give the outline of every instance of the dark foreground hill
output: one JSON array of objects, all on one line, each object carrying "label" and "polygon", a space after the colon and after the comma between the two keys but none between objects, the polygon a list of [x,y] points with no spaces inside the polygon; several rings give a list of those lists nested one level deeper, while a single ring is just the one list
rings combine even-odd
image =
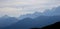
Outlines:
[{"label": "dark foreground hill", "polygon": [[56,23],[46,26],[40,29],[60,29],[60,22],[56,22]]},{"label": "dark foreground hill", "polygon": [[56,23],[50,25],[40,28],[30,28],[33,29],[60,29],[60,22],[56,22]]}]

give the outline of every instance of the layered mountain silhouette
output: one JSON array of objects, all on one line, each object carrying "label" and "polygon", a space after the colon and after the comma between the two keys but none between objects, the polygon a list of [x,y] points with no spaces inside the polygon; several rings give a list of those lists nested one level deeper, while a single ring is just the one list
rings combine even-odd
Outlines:
[{"label": "layered mountain silhouette", "polygon": [[[54,23],[60,21],[60,6],[59,7],[54,8],[52,10],[47,10],[44,13],[36,12],[34,14],[27,14],[27,15],[23,15],[20,17],[19,18],[15,18],[15,17],[10,17],[6,15],[6,16],[4,16],[0,18],[0,26],[5,26],[5,27],[0,27],[0,29],[30,29],[30,28],[42,28],[43,27],[45,29],[45,27],[44,26],[46,26]],[[17,21],[19,19],[19,21]],[[20,19],[22,19],[20,20]]]},{"label": "layered mountain silhouette", "polygon": [[36,28],[40,28],[54,23],[60,20],[59,16],[52,16],[54,17],[50,16],[51,17],[47,16],[40,17],[42,16],[39,17],[34,19],[28,18],[24,18],[24,19],[19,21],[16,23],[11,25],[4,28],[0,28],[3,29],[25,29]]}]

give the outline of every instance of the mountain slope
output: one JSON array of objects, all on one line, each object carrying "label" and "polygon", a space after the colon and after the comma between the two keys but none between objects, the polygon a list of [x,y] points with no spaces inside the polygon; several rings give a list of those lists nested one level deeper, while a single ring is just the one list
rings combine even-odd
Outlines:
[{"label": "mountain slope", "polygon": [[8,26],[12,24],[17,22],[18,20],[18,19],[14,17],[10,17],[6,15],[0,18],[0,27],[3,27]]}]

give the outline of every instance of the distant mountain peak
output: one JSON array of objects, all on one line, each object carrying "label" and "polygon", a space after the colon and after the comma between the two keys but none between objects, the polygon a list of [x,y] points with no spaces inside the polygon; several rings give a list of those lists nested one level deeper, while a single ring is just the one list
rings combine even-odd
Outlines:
[{"label": "distant mountain peak", "polygon": [[60,15],[60,6],[58,7],[52,8],[51,10],[47,10],[43,13],[47,16],[51,16]]},{"label": "distant mountain peak", "polygon": [[9,18],[11,16],[5,15],[0,18]]},{"label": "distant mountain peak", "polygon": [[33,19],[28,17],[23,19],[29,19],[27,20],[31,19]]}]

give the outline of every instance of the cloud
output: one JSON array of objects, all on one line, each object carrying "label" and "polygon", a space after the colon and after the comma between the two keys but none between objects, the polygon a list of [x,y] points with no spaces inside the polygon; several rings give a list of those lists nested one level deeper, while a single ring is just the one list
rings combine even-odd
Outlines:
[{"label": "cloud", "polygon": [[13,17],[18,17],[18,16],[30,13],[31,13],[33,12],[26,11],[22,11],[22,8],[16,9],[18,8],[11,8],[5,7],[7,8],[0,8],[0,14],[1,16],[8,15],[12,17],[15,16]]},{"label": "cloud", "polygon": [[0,14],[2,17],[2,13],[4,15],[8,14],[7,15],[13,16],[17,16],[29,13],[32,13],[37,11],[38,12],[42,12],[46,9],[50,9],[57,6],[60,6],[60,0],[0,0]]}]

